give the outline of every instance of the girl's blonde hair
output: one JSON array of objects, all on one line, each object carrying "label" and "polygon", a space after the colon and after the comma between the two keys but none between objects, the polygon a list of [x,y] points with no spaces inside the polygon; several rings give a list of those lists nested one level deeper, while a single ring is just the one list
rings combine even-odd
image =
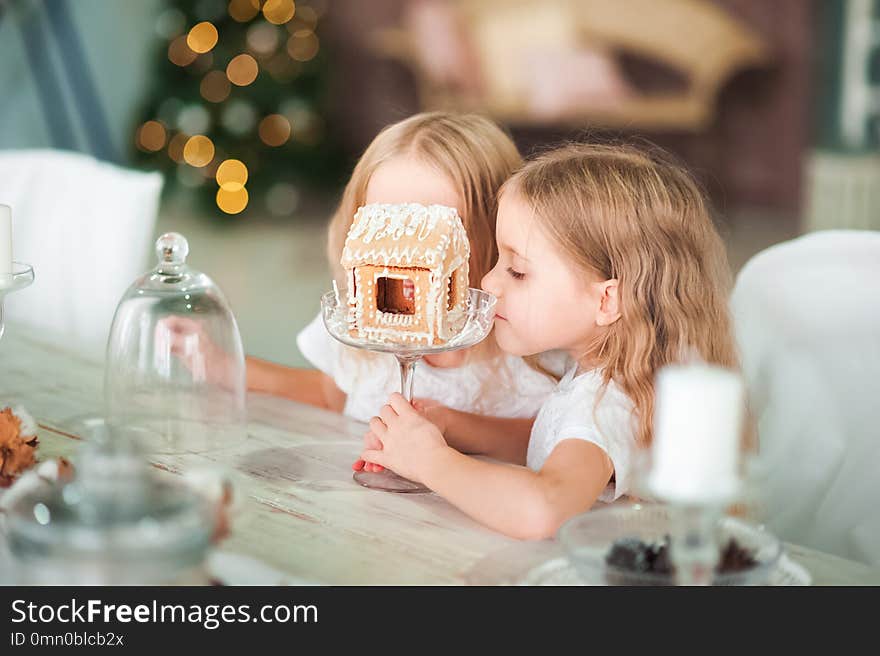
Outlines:
[{"label": "girl's blonde hair", "polygon": [[527,163],[505,186],[529,203],[545,232],[584,272],[619,281],[620,316],[602,335],[588,355],[603,371],[605,386],[613,379],[634,402],[638,424],[637,441],[641,447],[651,444],[655,373],[664,365],[694,358],[726,367],[738,366],[727,301],[732,279],[725,248],[713,224],[700,189],[687,172],[660,153],[622,145],[574,144],[549,152]]},{"label": "girl's blonde hair", "polygon": [[492,267],[497,257],[495,228],[497,193],[503,183],[522,163],[518,150],[510,138],[495,123],[479,115],[442,112],[427,112],[418,114],[384,128],[374,139],[359,160],[345,189],[340,203],[330,223],[328,235],[328,256],[332,272],[340,286],[345,281],[340,262],[345,240],[356,210],[365,202],[366,192],[371,176],[383,162],[401,155],[414,156],[435,168],[462,193],[464,207],[459,208],[470,243],[469,279],[471,287],[479,287],[481,279]]}]

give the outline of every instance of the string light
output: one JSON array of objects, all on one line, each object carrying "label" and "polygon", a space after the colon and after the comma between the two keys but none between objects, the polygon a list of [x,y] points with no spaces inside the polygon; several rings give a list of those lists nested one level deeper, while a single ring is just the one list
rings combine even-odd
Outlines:
[{"label": "string light", "polygon": [[221,187],[218,191],[216,197],[216,204],[224,213],[231,214],[238,214],[246,208],[249,199],[247,189],[243,187],[233,191],[228,190]]},{"label": "string light", "polygon": [[187,66],[197,59],[198,54],[191,49],[187,44],[187,37],[181,35],[173,40],[169,45],[168,52],[168,57],[171,62],[178,66],[183,67]]},{"label": "string light", "polygon": [[291,128],[289,121],[283,116],[279,114],[273,114],[267,116],[260,122],[258,130],[260,138],[266,145],[273,146],[281,146],[290,138]]},{"label": "string light", "polygon": [[248,170],[245,164],[239,160],[235,159],[226,159],[219,166],[216,173],[216,181],[221,188],[232,192],[237,191],[243,187],[247,181],[248,177]]},{"label": "string light", "polygon": [[186,42],[190,49],[197,53],[206,53],[213,49],[218,40],[218,32],[215,26],[207,20],[194,26],[187,35]]},{"label": "string light", "polygon": [[302,29],[296,31],[288,41],[287,48],[290,57],[296,61],[305,62],[314,58],[318,52],[319,48],[319,42],[318,38],[313,31],[306,29]]},{"label": "string light", "polygon": [[293,0],[267,0],[263,6],[263,14],[267,21],[274,24],[279,25],[286,23],[293,18],[296,9]]},{"label": "string light", "polygon": [[185,145],[189,138],[188,134],[181,132],[179,132],[169,141],[167,150],[169,158],[178,163],[183,162],[183,153]]},{"label": "string light", "polygon": [[227,67],[226,72],[228,79],[234,84],[238,86],[246,86],[252,83],[256,79],[259,69],[257,62],[250,54],[240,54],[231,60]]},{"label": "string light", "polygon": [[231,87],[227,76],[221,71],[214,70],[210,72],[205,76],[200,84],[200,92],[203,98],[210,102],[219,103],[223,101],[229,96]]},{"label": "string light", "polygon": [[193,167],[203,167],[210,163],[214,157],[215,150],[213,142],[207,137],[203,135],[197,135],[188,139],[184,147],[183,156],[185,161]]},{"label": "string light", "polygon": [[318,15],[312,7],[308,6],[297,7],[295,15],[293,20],[287,23],[286,27],[291,34],[300,29],[305,29],[314,30],[318,21]]},{"label": "string light", "polygon": [[166,131],[164,126],[157,121],[151,120],[144,123],[138,131],[137,142],[140,147],[151,152],[159,151],[164,147],[166,139]]},{"label": "string light", "polygon": [[253,19],[260,12],[260,4],[259,0],[231,0],[228,6],[229,15],[237,22],[244,23]]}]

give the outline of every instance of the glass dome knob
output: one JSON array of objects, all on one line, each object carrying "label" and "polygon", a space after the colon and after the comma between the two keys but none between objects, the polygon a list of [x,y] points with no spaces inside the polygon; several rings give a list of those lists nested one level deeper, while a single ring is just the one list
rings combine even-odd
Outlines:
[{"label": "glass dome knob", "polygon": [[185,237],[178,233],[171,232],[161,235],[156,242],[156,253],[160,262],[179,265],[184,264],[189,251],[188,243]]}]

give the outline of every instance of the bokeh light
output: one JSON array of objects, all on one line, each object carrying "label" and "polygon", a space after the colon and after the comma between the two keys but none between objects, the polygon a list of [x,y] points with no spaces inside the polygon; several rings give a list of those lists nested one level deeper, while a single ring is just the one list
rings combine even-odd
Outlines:
[{"label": "bokeh light", "polygon": [[192,135],[205,133],[209,130],[211,122],[211,117],[209,112],[200,104],[188,104],[179,113],[177,119],[176,126],[178,130]]},{"label": "bokeh light", "polygon": [[245,186],[233,191],[225,189],[221,187],[218,191],[216,197],[216,204],[222,211],[228,214],[237,214],[244,210],[248,203],[248,193]]},{"label": "bokeh light", "polygon": [[176,175],[178,182],[188,188],[197,188],[205,183],[205,179],[199,170],[185,164],[179,164]]},{"label": "bokeh light", "polygon": [[256,124],[257,118],[256,110],[250,102],[240,99],[234,99],[224,104],[221,118],[221,122],[225,130],[234,135],[241,137],[251,132]]},{"label": "bokeh light", "polygon": [[186,42],[190,49],[197,53],[205,53],[213,49],[218,40],[218,33],[216,27],[208,21],[204,21],[195,25],[189,32],[186,39]]},{"label": "bokeh light", "polygon": [[316,56],[319,50],[319,39],[313,31],[306,29],[302,29],[296,31],[290,38],[287,43],[287,49],[291,58],[297,61],[304,62],[311,60]]},{"label": "bokeh light", "polygon": [[267,116],[260,122],[258,130],[260,138],[264,143],[270,146],[280,146],[287,142],[290,136],[291,130],[291,125],[287,118],[279,114],[273,114]]},{"label": "bokeh light", "polygon": [[249,49],[259,55],[266,56],[271,55],[276,49],[278,45],[280,36],[278,27],[264,22],[259,22],[247,29],[246,40]]},{"label": "bokeh light", "polygon": [[156,23],[156,31],[159,36],[167,40],[173,39],[184,31],[186,24],[186,16],[179,10],[171,8],[164,11],[158,16]]},{"label": "bokeh light", "polygon": [[228,79],[222,71],[215,70],[208,73],[203,79],[200,85],[200,92],[202,97],[209,102],[218,103],[224,101],[229,95],[231,87]]},{"label": "bokeh light", "polygon": [[266,197],[266,204],[270,213],[276,216],[288,216],[294,213],[298,207],[300,202],[300,194],[297,188],[292,184],[284,182],[280,182],[271,186]]},{"label": "bokeh light", "polygon": [[239,160],[235,159],[225,159],[219,166],[215,175],[218,185],[222,188],[228,191],[236,191],[243,187],[246,183],[248,178],[248,170],[245,164]]},{"label": "bokeh light", "polygon": [[193,167],[202,167],[208,165],[212,160],[214,156],[215,150],[213,142],[207,137],[203,135],[196,135],[187,140],[183,151],[184,160]]},{"label": "bokeh light", "polygon": [[240,54],[232,59],[227,66],[226,73],[229,81],[238,86],[246,86],[252,83],[257,77],[259,70],[256,60],[250,54]]},{"label": "bokeh light", "polygon": [[267,0],[262,8],[263,14],[267,21],[274,24],[279,25],[286,23],[292,19],[295,13],[295,3],[291,0]]},{"label": "bokeh light", "polygon": [[183,162],[183,153],[185,145],[191,135],[181,132],[179,132],[169,141],[167,150],[169,158],[178,163]]},{"label": "bokeh light", "polygon": [[137,144],[145,150],[152,152],[159,151],[164,147],[166,140],[166,131],[164,126],[156,120],[151,120],[144,123],[139,129],[137,135]]},{"label": "bokeh light", "polygon": [[229,15],[237,22],[244,23],[253,19],[260,12],[260,0],[231,0],[228,6]]},{"label": "bokeh light", "polygon": [[168,57],[171,62],[178,66],[184,67],[189,65],[197,58],[198,54],[191,49],[187,44],[187,38],[182,35],[173,40],[169,45],[168,52]]},{"label": "bokeh light", "polygon": [[301,29],[315,30],[318,20],[318,15],[312,7],[308,6],[301,6],[296,8],[294,19],[285,25],[291,34]]}]

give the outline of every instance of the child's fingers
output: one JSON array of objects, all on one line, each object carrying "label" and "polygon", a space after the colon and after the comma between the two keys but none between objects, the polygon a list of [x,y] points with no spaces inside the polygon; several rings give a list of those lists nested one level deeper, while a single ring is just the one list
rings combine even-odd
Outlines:
[{"label": "child's fingers", "polygon": [[416,412],[411,403],[406,400],[400,393],[393,393],[389,399],[389,404],[391,408],[398,415],[402,416],[406,414]]},{"label": "child's fingers", "polygon": [[368,432],[364,437],[364,448],[370,449],[381,450],[383,447],[381,440],[371,432]]},{"label": "child's fingers", "polygon": [[363,470],[366,464],[364,460],[362,459],[357,459],[352,465],[352,469],[355,471],[359,471]]},{"label": "child's fingers", "polygon": [[398,414],[390,405],[386,404],[381,407],[379,415],[382,420],[386,425],[390,425],[392,423],[398,418]]},{"label": "child's fingers", "polygon": [[366,450],[361,454],[361,458],[367,462],[380,465],[384,467],[387,466],[387,458],[384,451],[374,450]]},{"label": "child's fingers", "polygon": [[387,432],[387,427],[385,423],[378,417],[372,417],[369,422],[370,431],[376,436],[380,438]]}]

